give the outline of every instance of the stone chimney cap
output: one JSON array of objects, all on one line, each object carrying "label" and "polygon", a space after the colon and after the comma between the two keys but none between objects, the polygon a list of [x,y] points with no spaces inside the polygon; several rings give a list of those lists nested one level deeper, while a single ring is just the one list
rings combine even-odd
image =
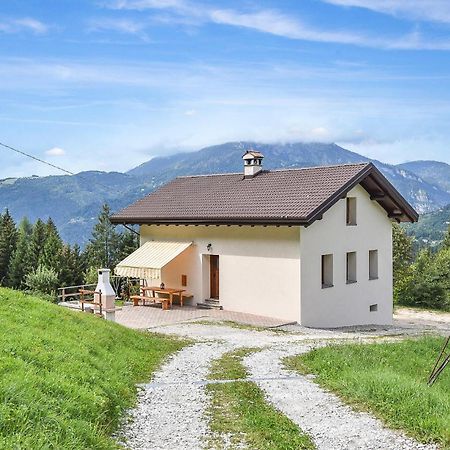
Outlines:
[{"label": "stone chimney cap", "polygon": [[250,149],[243,155],[244,167],[244,178],[248,179],[254,177],[262,171],[262,161],[264,157],[261,152]]},{"label": "stone chimney cap", "polygon": [[249,150],[247,150],[245,154],[241,157],[245,160],[259,158],[264,158],[264,156],[261,152],[251,149]]}]

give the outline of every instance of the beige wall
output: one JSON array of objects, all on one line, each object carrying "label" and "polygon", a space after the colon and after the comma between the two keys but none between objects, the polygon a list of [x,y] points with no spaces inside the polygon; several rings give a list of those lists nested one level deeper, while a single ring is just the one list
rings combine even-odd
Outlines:
[{"label": "beige wall", "polygon": [[[391,239],[392,225],[385,211],[375,201],[371,201],[367,192],[358,185],[347,196],[357,198],[357,226],[346,226],[346,204],[345,199],[340,200],[325,213],[322,220],[301,231],[301,324],[313,327],[330,327],[367,324],[392,324],[392,248]],[[333,254],[333,287],[321,289],[321,254]],[[357,251],[357,283],[346,284],[346,253]],[[378,250],[378,265],[379,279],[369,281],[369,250]],[[370,304],[378,304],[378,312],[369,312]]]},{"label": "beige wall", "polygon": [[[167,286],[181,287],[181,274],[187,275],[188,283],[187,290],[194,295],[194,302],[201,301],[209,297],[209,254],[219,255],[220,273],[220,304],[227,310],[243,312],[280,318],[289,321],[300,321],[300,263],[299,259],[300,245],[300,227],[265,227],[209,226],[141,226],[141,243],[151,240],[190,240],[194,242],[193,246],[162,269],[162,278]],[[210,242],[213,249],[209,253],[206,247]]]}]

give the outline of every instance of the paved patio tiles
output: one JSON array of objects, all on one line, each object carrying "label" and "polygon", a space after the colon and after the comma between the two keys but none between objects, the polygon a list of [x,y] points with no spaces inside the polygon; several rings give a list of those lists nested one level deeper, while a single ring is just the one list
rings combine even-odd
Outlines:
[{"label": "paved patio tiles", "polygon": [[200,309],[190,306],[186,306],[182,307],[174,305],[172,309],[168,311],[164,311],[158,308],[146,306],[124,306],[121,310],[116,312],[116,322],[130,328],[141,329],[145,329],[200,319],[211,319],[221,321],[233,321],[242,324],[261,327],[275,327],[287,324],[285,320],[255,315],[236,312],[221,310],[208,310]]}]

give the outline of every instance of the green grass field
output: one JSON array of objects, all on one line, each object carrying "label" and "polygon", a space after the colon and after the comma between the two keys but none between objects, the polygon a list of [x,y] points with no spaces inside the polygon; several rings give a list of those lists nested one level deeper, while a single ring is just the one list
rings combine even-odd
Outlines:
[{"label": "green grass field", "polygon": [[338,345],[317,349],[305,355],[286,359],[287,366],[303,373],[317,373],[316,382],[328,389],[335,392],[346,401],[372,412],[392,428],[403,429],[410,435],[423,442],[436,442],[443,448],[450,448],[450,366],[445,370],[439,380],[431,387],[427,386],[428,375],[444,342],[443,338],[428,337],[415,340],[411,339],[396,343],[356,344]]},{"label": "green grass field", "polygon": [[181,348],[186,343],[173,339],[134,331],[90,315],[67,310],[39,299],[6,289],[0,289],[0,449],[113,449],[116,445],[110,436],[117,426],[119,418],[125,409],[134,403],[136,391],[135,383],[149,379],[152,373],[167,355]]},{"label": "green grass field", "polygon": [[[254,382],[244,381],[248,374],[242,363],[242,358],[258,349],[245,348],[227,353],[213,362],[209,376],[210,380],[237,380],[230,383],[208,384],[207,391],[211,397],[211,405],[209,409],[209,424],[214,436],[209,443],[209,447],[218,449],[227,448],[249,448],[259,450],[300,450],[313,449],[314,445],[308,436],[301,431],[298,426],[287,417],[266,402],[263,392]],[[223,440],[224,435],[229,437],[230,443],[225,447]]]}]

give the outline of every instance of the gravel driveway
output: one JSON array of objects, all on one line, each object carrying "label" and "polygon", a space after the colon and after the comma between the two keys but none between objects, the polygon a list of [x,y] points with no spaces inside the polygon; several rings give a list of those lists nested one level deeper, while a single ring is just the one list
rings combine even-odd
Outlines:
[{"label": "gravel driveway", "polygon": [[303,353],[309,350],[315,341],[323,343],[325,339],[366,339],[367,333],[316,330],[297,334],[241,329],[224,326],[191,323],[162,327],[151,331],[190,337],[199,342],[184,349],[170,358],[155,375],[151,383],[141,386],[137,407],[129,412],[128,420],[124,423],[118,438],[126,447],[135,450],[167,449],[172,450],[203,449],[209,432],[205,413],[208,403],[205,387],[208,370],[212,361],[219,358],[226,352],[242,347],[258,347],[262,350],[243,359],[252,379],[262,388],[268,401],[285,414],[311,436],[318,449],[389,449],[393,450],[436,449],[434,446],[420,444],[398,432],[385,428],[380,421],[366,413],[356,412],[344,404],[333,394],[326,392],[313,382],[310,376],[303,376],[289,372],[282,367],[280,360],[286,356]]},{"label": "gravel driveway", "polygon": [[274,405],[300,427],[305,432],[311,436],[317,448],[326,450],[337,449],[366,449],[375,450],[398,449],[410,450],[417,449],[431,449],[437,447],[420,444],[398,432],[385,428],[380,421],[366,413],[353,411],[349,406],[342,403],[336,396],[321,389],[318,385],[311,381],[311,377],[300,376],[295,378],[283,379],[295,375],[282,367],[281,360],[285,357],[305,353],[312,348],[308,345],[300,345],[267,349],[249,356],[244,361],[251,375],[266,394],[267,400]]}]

